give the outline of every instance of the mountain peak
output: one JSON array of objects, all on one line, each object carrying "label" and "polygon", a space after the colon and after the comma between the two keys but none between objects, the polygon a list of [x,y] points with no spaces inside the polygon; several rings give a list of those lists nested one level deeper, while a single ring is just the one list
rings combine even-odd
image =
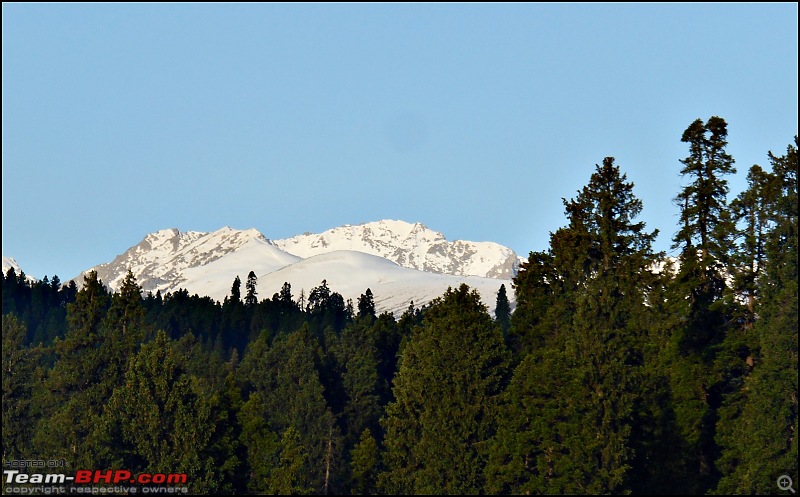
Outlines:
[{"label": "mountain peak", "polygon": [[[15,275],[19,276],[23,271],[16,260],[12,257],[6,256],[2,256],[2,272],[5,276],[10,269],[14,269]],[[31,282],[35,282],[36,278],[26,274],[26,279]]]},{"label": "mountain peak", "polygon": [[109,263],[99,265],[84,272],[74,279],[81,282],[81,277],[92,269],[97,270],[99,278],[113,289],[119,285],[130,267],[144,291],[175,291],[202,271],[229,271],[231,283],[237,274],[244,280],[249,271],[270,272],[298,261],[299,258],[284,252],[275,246],[256,229],[239,230],[226,226],[210,233],[192,231],[181,232],[175,228],[162,230],[146,235],[140,243],[132,247]]},{"label": "mountain peak", "polygon": [[405,221],[386,219],[357,225],[346,225],[315,234],[306,234],[272,242],[287,253],[306,258],[338,250],[352,250],[382,257],[408,268],[437,273],[461,276],[477,276],[508,279],[515,276],[520,260],[511,249],[492,242],[448,241],[442,233],[430,229],[420,222],[410,223]]},{"label": "mountain peak", "polygon": [[137,244],[118,256],[111,262],[91,268],[74,279],[79,283],[91,269],[97,270],[99,278],[113,290],[117,290],[130,268],[144,292],[172,292],[182,289],[219,300],[228,295],[235,276],[245,280],[251,270],[258,276],[262,294],[268,296],[288,281],[298,291],[308,291],[326,278],[332,288],[348,298],[356,299],[367,288],[383,293],[375,302],[383,310],[404,310],[410,301],[423,304],[439,295],[449,286],[456,286],[465,282],[477,288],[490,304],[501,284],[509,285],[517,267],[517,257],[510,249],[488,242],[447,241],[443,234],[432,230],[420,222],[413,223],[397,220],[382,220],[358,225],[345,225],[316,234],[306,234],[284,240],[271,241],[256,229],[239,230],[226,226],[209,233],[192,231],[182,232],[175,228],[160,230],[147,235]]}]

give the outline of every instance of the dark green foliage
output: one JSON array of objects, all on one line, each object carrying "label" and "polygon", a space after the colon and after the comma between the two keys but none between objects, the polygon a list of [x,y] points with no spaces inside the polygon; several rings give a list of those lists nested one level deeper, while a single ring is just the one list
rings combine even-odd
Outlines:
[{"label": "dark green foliage", "polygon": [[376,479],[380,468],[379,457],[379,449],[376,441],[369,429],[365,429],[362,434],[359,442],[353,449],[351,453],[351,493],[354,495],[372,495],[377,492]]},{"label": "dark green foliage", "polygon": [[[717,440],[722,449],[718,465],[723,475],[717,488],[718,493],[776,493],[775,481],[779,475],[788,474],[797,482],[797,460],[798,331],[797,170],[797,136],[794,144],[789,146],[785,156],[769,155],[773,170],[766,181],[751,181],[749,190],[739,198],[761,193],[758,211],[768,213],[769,229],[763,236],[763,254],[767,261],[752,282],[746,279],[745,284],[755,284],[747,304],[753,306],[757,319],[745,340],[751,349],[748,366],[725,399],[721,412]],[[758,248],[752,228],[752,223],[747,223],[745,229],[745,247]]]},{"label": "dark green foliage", "polygon": [[257,287],[257,278],[254,272],[250,271],[247,278],[246,285],[246,294],[244,304],[247,306],[252,306],[258,303],[257,296],[256,285]]},{"label": "dark green foliage", "polygon": [[680,442],[674,451],[680,473],[693,475],[680,479],[680,490],[689,493],[703,493],[712,488],[719,476],[714,462],[718,451],[715,441],[715,421],[723,393],[728,387],[726,378],[730,373],[729,364],[721,365],[718,358],[722,345],[738,311],[725,296],[727,292],[726,269],[734,236],[734,224],[727,206],[728,185],[724,176],[735,172],[732,158],[726,152],[727,124],[720,117],[711,117],[706,124],[698,119],[683,133],[682,141],[689,144],[690,155],[682,161],[681,174],[689,178],[689,184],[683,187],[675,200],[680,210],[680,228],[673,238],[673,247],[681,249],[678,272],[670,284],[667,296],[674,325],[673,337],[664,349],[663,362],[668,373],[677,431],[680,435]]},{"label": "dark green foliage", "polygon": [[675,246],[687,251],[691,248],[698,252],[697,256],[702,265],[704,277],[710,276],[709,271],[720,266],[726,259],[728,244],[728,238],[732,230],[731,221],[727,214],[726,196],[729,190],[724,175],[735,173],[734,160],[725,150],[727,143],[727,124],[724,119],[713,115],[706,123],[699,119],[695,120],[684,132],[681,141],[689,144],[690,155],[680,161],[685,166],[680,170],[681,174],[690,178],[690,183],[684,187],[675,200],[680,210],[680,221],[681,228],[674,237]]},{"label": "dark green foliage", "polygon": [[230,489],[230,483],[224,481],[223,476],[236,463],[229,460],[232,450],[225,439],[226,425],[231,422],[224,409],[220,409],[220,397],[216,395],[209,396],[197,382],[185,372],[174,352],[166,334],[159,332],[153,342],[144,345],[139,353],[130,360],[123,385],[119,386],[108,401],[101,425],[99,438],[111,446],[108,451],[112,458],[111,467],[118,465],[151,473],[186,472],[191,489],[198,493],[217,493]]},{"label": "dark green foliage", "polygon": [[373,295],[370,289],[368,288],[365,293],[360,296],[358,300],[358,317],[370,317],[375,318],[376,314],[375,305]]},{"label": "dark green foliage", "polygon": [[[623,492],[630,488],[637,400],[642,393],[643,339],[646,334],[637,315],[646,311],[643,305],[654,280],[648,269],[656,259],[650,248],[656,233],[644,232],[644,223],[633,221],[642,210],[641,202],[633,196],[632,185],[608,157],[575,199],[564,202],[570,225],[552,234],[550,254],[533,255],[515,282],[526,312],[521,317],[536,317],[536,322],[516,329],[528,354],[522,359],[503,398],[498,433],[491,445],[489,464],[486,468],[487,488],[490,492],[596,493]],[[547,301],[551,304],[545,309],[530,308]],[[559,326],[542,326],[558,321]]]},{"label": "dark green foliage", "polygon": [[501,392],[509,358],[499,329],[488,314],[477,293],[463,284],[458,290],[450,289],[427,310],[422,324],[403,351],[400,367],[394,386],[395,400],[388,405],[383,424],[386,434],[384,441],[386,471],[380,475],[380,485],[384,492],[399,494],[415,493],[432,494],[451,494],[478,493],[483,486],[483,469],[488,441],[494,433],[496,422],[494,411],[497,397]]},{"label": "dark green foliage", "polygon": [[557,272],[553,255],[545,252],[531,252],[526,262],[521,265],[518,273],[513,282],[517,303],[516,309],[511,318],[511,324],[509,332],[509,344],[520,358],[542,345],[545,336],[556,332],[565,301],[555,298],[562,290],[562,285]]},{"label": "dark green foliage", "polygon": [[2,281],[3,300],[2,304],[3,315],[14,314],[24,324],[26,329],[25,344],[42,344],[46,346],[51,345],[56,338],[63,338],[67,331],[66,310],[67,305],[74,302],[77,291],[75,283],[71,282],[66,286],[62,286],[59,278],[55,275],[51,281],[46,275],[41,281],[30,281],[24,274],[18,275],[11,267],[5,275],[0,274]]},{"label": "dark green foliage", "polygon": [[45,387],[48,393],[43,402],[44,415],[41,419],[35,435],[35,442],[42,456],[54,459],[67,459],[77,466],[90,467],[96,464],[96,442],[91,435],[110,393],[109,382],[103,375],[110,359],[103,355],[103,348],[106,344],[102,323],[107,313],[110,297],[97,276],[96,272],[92,272],[84,278],[84,287],[78,292],[75,302],[68,306],[68,316],[69,330],[63,340],[56,340],[54,345],[56,362],[45,380]]},{"label": "dark green foliage", "polygon": [[352,309],[348,309],[342,296],[338,293],[332,292],[327,285],[327,281],[323,280],[320,286],[313,288],[309,294],[306,310],[311,316],[312,329],[316,330],[321,334],[325,329],[329,327],[338,332],[342,330],[347,323],[352,317],[351,313]]},{"label": "dark green foliage", "polygon": [[248,471],[246,475],[247,488],[254,492],[268,492],[270,489],[272,473],[279,462],[280,449],[279,440],[276,434],[270,430],[263,416],[266,409],[259,393],[255,391],[240,409],[238,421],[241,428],[241,444],[246,448]]},{"label": "dark green foliage", "polygon": [[237,274],[234,280],[231,290],[230,302],[235,303],[241,303],[241,281]]},{"label": "dark green foliage", "polygon": [[26,328],[14,315],[3,315],[2,320],[2,451],[4,460],[15,460],[27,458],[33,448],[31,443],[35,428],[35,419],[32,414],[32,397],[35,386],[38,381],[37,367],[42,351],[39,347],[25,347]]},{"label": "dark green foliage", "polygon": [[690,148],[681,171],[689,181],[676,198],[682,216],[674,240],[679,261],[651,252],[654,235],[637,219],[643,207],[611,156],[606,158],[573,200],[563,200],[568,224],[552,233],[548,249],[531,253],[513,280],[516,302],[513,315],[505,286],[499,288],[493,319],[476,293],[463,286],[420,308],[412,303],[400,317],[376,313],[376,299],[368,288],[355,306],[323,283],[295,301],[288,281],[269,299],[257,300],[255,272],[250,273],[243,302],[238,276],[223,303],[183,291],[143,296],[131,272],[112,296],[92,272],[79,291],[74,281],[64,287],[57,276],[36,281],[10,270],[3,276],[3,459],[64,459],[72,468],[123,468],[135,472],[187,472],[191,492],[213,494],[540,493],[765,494],[778,492],[777,477],[785,473],[797,481],[797,217],[797,137],[784,156],[769,155],[771,169],[750,168],[747,188],[727,207],[727,174],[733,173],[725,120],[694,121],[682,136]]},{"label": "dark green foliage", "polygon": [[277,338],[271,346],[266,344],[263,335],[249,347],[242,364],[248,388],[259,394],[263,411],[257,414],[267,420],[267,429],[283,436],[290,427],[299,434],[299,443],[306,458],[303,467],[301,487],[322,493],[330,483],[330,472],[335,469],[341,460],[341,438],[333,414],[327,405],[319,371],[322,355],[318,341],[305,325],[301,330],[284,337]]},{"label": "dark green foliage", "polygon": [[[373,318],[367,315],[358,318],[352,323],[346,326],[331,349],[338,373],[341,377],[341,395],[344,399],[340,414],[340,421],[345,437],[345,445],[348,450],[354,446],[364,430],[379,430],[378,421],[383,412],[381,400],[388,388],[387,381],[379,375],[378,360],[377,336],[372,325]],[[332,405],[338,403],[328,402]]]},{"label": "dark green foliage", "polygon": [[508,330],[510,326],[511,314],[511,310],[506,291],[505,285],[502,284],[497,294],[495,310],[495,319],[502,331],[504,336],[507,336]]}]

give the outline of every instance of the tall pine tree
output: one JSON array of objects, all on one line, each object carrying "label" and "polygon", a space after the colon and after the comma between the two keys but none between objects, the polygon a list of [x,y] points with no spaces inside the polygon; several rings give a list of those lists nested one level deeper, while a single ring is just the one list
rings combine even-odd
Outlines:
[{"label": "tall pine tree", "polygon": [[720,404],[724,386],[715,365],[720,347],[728,330],[732,311],[724,298],[727,289],[725,268],[731,249],[734,227],[726,199],[729,190],[725,175],[735,173],[734,160],[727,152],[727,124],[722,118],[714,116],[705,123],[698,118],[684,132],[681,140],[689,145],[689,155],[682,161],[681,174],[690,179],[674,200],[680,211],[680,228],[673,238],[673,247],[680,250],[678,271],[670,286],[668,298],[672,305],[670,311],[674,332],[671,343],[664,350],[664,367],[668,369],[677,429],[680,435],[680,443],[675,449],[675,459],[680,461],[679,474],[693,476],[680,478],[680,491],[687,493],[703,493],[713,487],[719,475],[714,465],[718,449],[714,440],[716,411]]},{"label": "tall pine tree", "polygon": [[450,289],[432,304],[425,314],[423,323],[403,350],[400,368],[394,383],[395,401],[388,405],[383,424],[386,431],[384,461],[387,468],[378,478],[384,492],[399,494],[460,494],[479,493],[483,487],[483,470],[488,442],[493,435],[496,427],[495,411],[497,398],[503,388],[509,357],[500,330],[491,318],[476,292],[463,285],[455,290]]},{"label": "tall pine tree", "polygon": [[[772,166],[770,185],[751,181],[751,187],[745,195],[759,196],[769,212],[770,229],[765,235],[763,268],[754,281],[753,291],[759,298],[754,302],[756,320],[747,342],[753,346],[752,369],[726,398],[722,409],[717,439],[722,449],[718,463],[722,476],[716,491],[720,493],[776,493],[776,478],[785,474],[798,481],[797,465],[798,457],[798,419],[797,415],[798,383],[798,237],[797,153],[798,141],[796,136],[794,144],[790,144],[784,156],[769,155]],[[758,239],[752,236],[749,245]],[[749,228],[745,233],[751,236]]]},{"label": "tall pine tree", "polygon": [[536,345],[520,363],[502,400],[500,428],[492,444],[486,472],[488,493],[616,493],[630,490],[635,438],[636,406],[642,394],[642,350],[647,331],[640,318],[652,283],[650,269],[656,259],[650,248],[657,232],[646,232],[644,222],[635,222],[643,205],[633,194],[633,184],[626,181],[611,157],[606,157],[576,198],[564,203],[570,224],[552,235],[550,254],[537,258],[529,269],[546,269],[516,279],[518,295],[525,295],[528,304],[550,301],[548,309],[529,309],[524,316],[551,316],[547,322],[561,322],[557,327],[543,329],[540,321],[531,330],[539,329]]}]

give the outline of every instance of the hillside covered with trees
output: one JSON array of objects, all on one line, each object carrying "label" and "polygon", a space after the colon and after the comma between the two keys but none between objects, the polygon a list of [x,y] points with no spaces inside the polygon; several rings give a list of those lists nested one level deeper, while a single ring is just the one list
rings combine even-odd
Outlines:
[{"label": "hillside covered with trees", "polygon": [[145,296],[131,272],[118,292],[111,294],[93,272],[80,289],[54,278],[33,282],[12,270],[2,276],[3,460],[64,460],[73,469],[125,469],[135,473],[186,473],[191,492],[223,494],[656,494],[775,493],[780,474],[797,479],[798,309],[797,136],[782,154],[766,153],[768,165],[749,167],[746,190],[732,198],[726,178],[737,172],[727,150],[727,122],[717,116],[692,122],[681,137],[688,154],[676,166],[686,185],[674,195],[680,215],[672,240],[676,258],[652,249],[657,232],[638,220],[645,207],[614,157],[605,157],[575,197],[564,200],[565,225],[551,234],[548,249],[531,253],[513,281],[517,305],[512,314],[504,286],[490,304],[467,286],[451,289],[423,309],[410,305],[401,317],[376,313],[373,293],[367,288],[357,302],[346,301],[323,281],[307,295],[294,295],[289,281],[272,297],[259,296],[256,274],[233,281],[230,294],[222,303],[183,291]]}]

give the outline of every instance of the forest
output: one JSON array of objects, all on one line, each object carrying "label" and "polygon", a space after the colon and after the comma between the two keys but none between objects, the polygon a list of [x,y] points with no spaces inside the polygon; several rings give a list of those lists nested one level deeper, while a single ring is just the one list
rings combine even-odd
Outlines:
[{"label": "forest", "polygon": [[576,196],[564,200],[565,225],[551,234],[548,249],[531,253],[512,282],[517,304],[512,314],[505,286],[499,288],[496,302],[485,303],[465,284],[418,308],[411,302],[402,317],[376,313],[373,293],[367,288],[356,302],[346,301],[323,281],[307,295],[293,295],[290,281],[271,297],[259,296],[256,275],[233,280],[230,294],[222,303],[184,291],[144,295],[132,272],[113,294],[92,272],[82,283],[63,285],[56,275],[35,282],[11,269],[2,276],[2,447],[5,470],[12,461],[65,461],[66,467],[46,471],[125,469],[133,473],[186,474],[190,493],[212,494],[778,494],[777,478],[784,474],[798,482],[798,270],[797,135],[779,155],[765,150],[766,166],[752,165],[747,172],[747,189],[732,198],[726,177],[738,173],[727,150],[727,122],[717,116],[693,121],[680,137],[688,152],[675,166],[685,185],[673,197],[680,215],[672,237],[672,257],[652,249],[657,234],[638,219],[644,207],[615,158],[605,157]]}]

